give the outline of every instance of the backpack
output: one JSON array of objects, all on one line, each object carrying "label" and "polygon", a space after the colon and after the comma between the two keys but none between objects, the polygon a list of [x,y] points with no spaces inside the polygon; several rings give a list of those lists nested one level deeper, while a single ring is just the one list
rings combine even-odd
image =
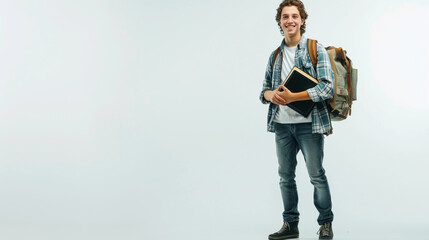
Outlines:
[{"label": "backpack", "polygon": [[[346,51],[341,48],[337,48],[330,46],[325,48],[328,54],[335,79],[334,92],[332,97],[326,101],[330,115],[330,119],[334,121],[340,121],[346,119],[348,115],[351,115],[351,110],[352,102],[357,99],[357,69],[352,68],[352,61],[346,56]],[[309,39],[307,41],[307,49],[315,71],[317,71],[317,45],[316,47],[317,40]],[[273,67],[276,59],[280,51],[280,47],[275,50],[272,63]]]},{"label": "backpack", "polygon": [[[336,48],[331,46],[325,48],[328,54],[335,77],[334,86],[334,93],[331,99],[326,100],[331,120],[336,121],[340,121],[346,119],[348,115],[351,115],[351,108],[353,101],[357,100],[357,69],[353,69],[351,59],[347,57],[347,52],[340,47]],[[317,50],[316,45],[317,41],[312,39],[308,39],[307,44],[307,49],[314,68],[316,71],[317,61]]]}]

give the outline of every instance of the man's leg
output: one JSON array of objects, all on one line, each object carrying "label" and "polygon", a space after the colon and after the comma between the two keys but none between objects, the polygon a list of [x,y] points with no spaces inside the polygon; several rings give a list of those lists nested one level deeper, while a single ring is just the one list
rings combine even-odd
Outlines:
[{"label": "man's leg", "polygon": [[312,123],[306,123],[304,124],[297,124],[296,135],[297,141],[302,152],[303,153],[310,179],[314,187],[314,203],[319,213],[318,221],[319,225],[332,222],[333,218],[330,190],[323,166],[322,167],[323,160],[324,140],[324,136],[321,134],[312,134]]},{"label": "man's leg", "polygon": [[283,201],[284,208],[283,217],[284,222],[293,222],[299,220],[298,203],[298,197],[296,184],[295,179],[295,172],[297,163],[296,156],[299,150],[298,145],[292,133],[294,129],[294,124],[280,124],[276,123],[275,126],[276,150],[278,159],[279,166],[278,171],[280,178],[280,185],[281,193]]}]

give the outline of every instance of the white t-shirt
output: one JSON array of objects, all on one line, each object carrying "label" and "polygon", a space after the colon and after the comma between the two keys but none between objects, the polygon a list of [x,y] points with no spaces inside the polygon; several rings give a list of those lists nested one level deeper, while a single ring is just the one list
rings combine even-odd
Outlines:
[{"label": "white t-shirt", "polygon": [[[309,114],[307,118],[303,116],[294,110],[287,106],[281,106],[280,104],[278,109],[273,120],[274,122],[281,123],[301,123],[312,122],[311,113]],[[282,81],[284,81],[293,67],[295,66],[295,55],[297,46],[289,47],[285,46],[283,50],[284,54],[283,53],[282,66],[281,77]]]}]

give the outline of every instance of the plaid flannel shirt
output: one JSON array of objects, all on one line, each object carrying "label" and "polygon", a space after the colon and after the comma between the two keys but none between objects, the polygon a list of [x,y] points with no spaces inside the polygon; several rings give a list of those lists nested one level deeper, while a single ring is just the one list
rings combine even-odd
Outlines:
[{"label": "plaid flannel shirt", "polygon": [[[321,44],[317,43],[317,73],[313,66],[307,50],[307,38],[303,35],[299,43],[298,43],[295,55],[295,66],[319,80],[319,84],[314,87],[307,90],[308,94],[312,101],[316,103],[312,113],[312,133],[316,133],[327,134],[331,133],[331,124],[328,110],[324,100],[331,98],[333,91],[334,73],[333,73],[328,55],[325,49]],[[267,123],[267,131],[274,132],[274,124],[273,120],[279,105],[277,105],[265,100],[264,93],[267,90],[275,90],[281,83],[281,72],[283,53],[285,43],[283,39],[280,47],[281,49],[274,64],[274,69],[272,66],[273,57],[275,51],[272,52],[269,58],[268,64],[266,68],[265,77],[262,90],[260,94],[260,99],[263,104],[269,104]]]}]

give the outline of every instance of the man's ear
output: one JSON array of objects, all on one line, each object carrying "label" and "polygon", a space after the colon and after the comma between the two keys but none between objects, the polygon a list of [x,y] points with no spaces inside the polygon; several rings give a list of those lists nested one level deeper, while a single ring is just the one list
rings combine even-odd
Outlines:
[{"label": "man's ear", "polygon": [[303,25],[305,21],[305,19],[302,19],[301,25]]}]

